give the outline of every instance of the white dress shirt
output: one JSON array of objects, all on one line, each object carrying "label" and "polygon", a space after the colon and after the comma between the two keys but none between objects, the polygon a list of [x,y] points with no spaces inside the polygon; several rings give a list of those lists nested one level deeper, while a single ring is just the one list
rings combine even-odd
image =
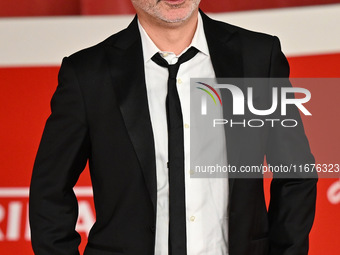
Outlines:
[{"label": "white dress shirt", "polygon": [[[177,75],[177,87],[182,109],[184,128],[185,174],[186,215],[187,251],[187,255],[228,255],[228,180],[224,178],[189,178],[193,173],[190,168],[190,78],[215,78],[214,72],[204,31],[201,16],[199,16],[197,28],[190,46],[196,47],[199,51],[195,57],[181,65]],[[168,163],[168,144],[167,123],[165,103],[167,92],[168,69],[158,65],[151,60],[152,56],[158,52],[171,64],[175,64],[179,58],[187,49],[177,56],[173,52],[161,52],[150,38],[138,21],[142,42],[146,84],[149,108],[154,137],[156,159],[157,193],[156,235],[155,250],[155,255],[168,255],[168,247],[169,209]],[[224,142],[220,150],[225,156],[226,165],[226,147]],[[202,145],[202,154],[207,147]]]}]

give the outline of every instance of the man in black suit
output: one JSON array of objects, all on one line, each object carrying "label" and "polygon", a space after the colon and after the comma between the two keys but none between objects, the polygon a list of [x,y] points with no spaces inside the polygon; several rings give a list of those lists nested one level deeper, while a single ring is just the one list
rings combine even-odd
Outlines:
[{"label": "man in black suit", "polygon": [[[208,188],[224,191],[216,197],[217,201],[211,208],[208,190],[200,192],[187,177],[187,167],[183,168],[185,172],[186,207],[184,211],[185,224],[177,224],[169,206],[177,211],[183,210],[169,202],[169,177],[164,172],[172,170],[172,160],[168,164],[166,143],[174,138],[162,133],[163,127],[170,129],[166,115],[171,111],[169,91],[166,91],[168,66],[180,61],[182,55],[194,48],[194,55],[179,67],[178,75],[195,72],[208,70],[208,75],[216,77],[289,77],[289,69],[287,61],[280,49],[279,41],[276,37],[248,31],[228,24],[212,20],[198,9],[199,0],[132,0],[138,14],[128,28],[110,37],[101,43],[64,59],[59,74],[59,84],[51,102],[52,113],[47,122],[38,152],[33,172],[30,193],[30,221],[32,233],[32,245],[36,255],[50,254],[71,255],[79,254],[78,249],[80,238],[75,228],[78,213],[77,202],[73,189],[87,161],[89,161],[96,213],[96,222],[90,232],[85,255],[108,255],[121,254],[134,255],[195,254],[234,255],[302,255],[308,253],[308,236],[314,219],[316,190],[316,179],[292,179],[274,178],[271,185],[271,199],[268,213],[265,204],[262,179],[222,179]],[[300,125],[293,129],[276,128],[254,130],[249,137],[232,130],[227,131],[228,164],[238,165],[242,162],[263,162],[264,156],[271,165],[310,163],[314,161],[303,129]],[[185,94],[179,84],[189,86],[187,78],[182,81],[176,80],[183,117],[180,122],[186,119]],[[160,66],[148,52],[160,56],[169,63]],[[188,194],[195,192],[199,201],[205,201],[198,205]],[[175,137],[182,145],[187,136],[181,127],[182,138]],[[292,109],[290,117],[300,120],[297,110]],[[184,234],[186,244],[180,244],[175,239]],[[259,100],[269,100],[264,90]],[[159,82],[161,90],[157,91],[153,86]],[[189,215],[192,206],[197,215]],[[189,226],[190,222],[195,222],[196,226]],[[214,218],[215,208],[219,215]]]}]

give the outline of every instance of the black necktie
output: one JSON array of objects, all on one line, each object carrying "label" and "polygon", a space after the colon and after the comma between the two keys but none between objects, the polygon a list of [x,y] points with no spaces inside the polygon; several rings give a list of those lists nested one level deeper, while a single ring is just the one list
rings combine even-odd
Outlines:
[{"label": "black necktie", "polygon": [[168,130],[168,153],[169,185],[169,255],[187,255],[186,242],[186,215],[185,192],[184,154],[184,145],[183,122],[181,106],[176,84],[176,78],[180,65],[194,57],[198,51],[195,47],[190,47],[184,54],[180,56],[176,64],[171,65],[157,53],[151,59],[160,66],[167,67],[169,71],[168,86],[168,91],[166,99],[166,106]]}]

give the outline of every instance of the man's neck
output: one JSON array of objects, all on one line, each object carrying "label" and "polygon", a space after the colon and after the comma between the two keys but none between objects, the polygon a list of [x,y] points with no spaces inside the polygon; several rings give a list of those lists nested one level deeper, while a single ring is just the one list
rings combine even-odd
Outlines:
[{"label": "man's neck", "polygon": [[185,21],[179,24],[175,24],[167,23],[168,24],[151,22],[146,19],[143,19],[143,17],[139,17],[139,21],[151,39],[155,44],[161,51],[173,52],[177,55],[181,53],[183,50],[189,46],[194,36],[197,27],[198,17],[198,11]]}]

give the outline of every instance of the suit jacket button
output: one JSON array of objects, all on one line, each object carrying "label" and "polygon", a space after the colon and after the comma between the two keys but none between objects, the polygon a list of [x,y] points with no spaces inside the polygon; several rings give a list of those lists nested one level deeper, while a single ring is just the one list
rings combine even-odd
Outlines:
[{"label": "suit jacket button", "polygon": [[152,233],[155,233],[156,229],[155,226],[151,226],[150,229]]}]

